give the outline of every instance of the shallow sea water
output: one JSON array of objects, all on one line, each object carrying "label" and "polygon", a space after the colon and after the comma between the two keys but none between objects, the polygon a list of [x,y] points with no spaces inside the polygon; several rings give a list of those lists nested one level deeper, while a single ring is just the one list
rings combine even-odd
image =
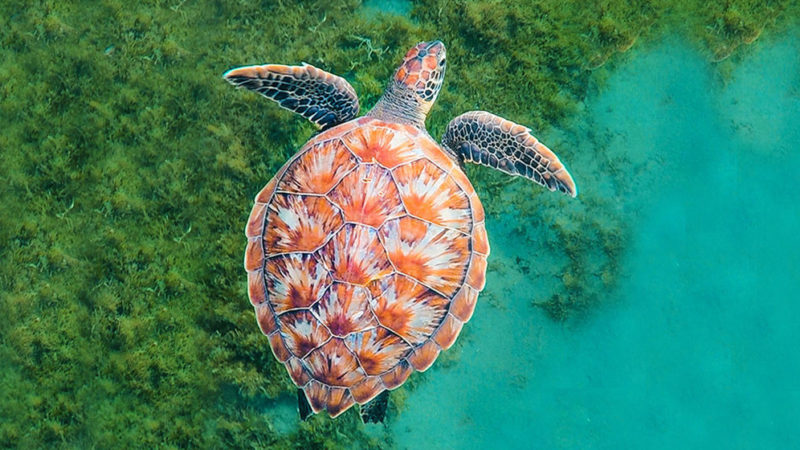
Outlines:
[{"label": "shallow sea water", "polygon": [[[631,193],[620,206],[633,233],[622,268],[622,282],[603,299],[607,306],[579,323],[557,324],[531,305],[530,298],[547,298],[548,281],[529,278],[514,268],[516,256],[527,258],[532,267],[549,264],[546,248],[519,250],[512,228],[513,216],[506,222],[487,220],[492,249],[486,290],[465,330],[460,357],[446,367],[436,364],[405,402],[406,408],[387,429],[399,448],[554,448],[785,448],[800,445],[795,429],[800,412],[800,389],[796,382],[800,361],[795,345],[800,341],[800,243],[800,210],[795,184],[800,171],[800,35],[797,31],[750,47],[728,78],[682,40],[669,40],[635,52],[613,72],[603,90],[587,99],[585,111],[559,145],[627,157],[639,169],[629,180]],[[591,158],[584,155],[565,159],[583,192],[603,188],[580,182]],[[580,142],[588,136],[604,136],[603,142]]]},{"label": "shallow sea water", "polygon": [[[255,325],[242,268],[243,224],[255,193],[312,132],[310,126],[252,93],[235,92],[219,76],[234,64],[308,61],[354,80],[364,100],[380,93],[384,75],[396,61],[381,47],[393,40],[440,38],[455,49],[460,43],[429,24],[414,24],[416,11],[408,0],[364,0],[361,11],[375,21],[369,26],[333,33],[348,16],[308,3],[262,2],[262,12],[243,3],[158,2],[128,8],[106,1],[94,16],[70,2],[50,2],[14,13],[0,36],[11,62],[0,66],[0,116],[11,124],[0,133],[0,175],[11,189],[0,191],[7,212],[1,217],[0,280],[0,444],[2,448],[66,447],[332,448],[469,449],[500,448],[799,448],[800,301],[800,210],[796,186],[800,166],[800,28],[770,27],[754,44],[738,49],[728,61],[713,64],[694,44],[677,37],[648,36],[592,74],[588,93],[570,118],[533,132],[563,159],[579,186],[578,199],[547,193],[525,180],[486,176],[490,169],[469,167],[478,193],[488,207],[487,226],[492,247],[486,289],[456,345],[395,393],[385,424],[361,425],[354,408],[335,420],[323,414],[301,423],[294,388]],[[579,224],[614,231],[626,239],[618,262],[597,239],[579,249],[587,292],[601,286],[608,273],[617,282],[584,310],[559,323],[538,306],[566,288],[567,252],[549,250],[554,234]],[[465,111],[443,95],[428,123]],[[471,63],[454,57],[444,90],[461,98],[453,80]],[[518,92],[514,83],[492,83],[501,103]],[[339,56],[316,55],[321,36],[330,37]],[[491,91],[477,89],[467,100],[487,109]],[[285,29],[273,43],[264,31],[276,16]],[[583,220],[586,210],[607,213],[595,221]],[[493,112],[510,117],[516,113],[498,107]]]}]

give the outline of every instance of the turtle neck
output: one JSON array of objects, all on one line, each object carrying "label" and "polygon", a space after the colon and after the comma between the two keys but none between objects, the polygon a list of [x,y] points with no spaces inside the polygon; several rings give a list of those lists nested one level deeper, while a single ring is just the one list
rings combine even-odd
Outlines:
[{"label": "turtle neck", "polygon": [[391,83],[375,106],[371,109],[367,116],[386,121],[390,121],[412,125],[420,129],[425,130],[425,120],[432,102],[421,102],[414,93],[405,87],[395,83]]}]

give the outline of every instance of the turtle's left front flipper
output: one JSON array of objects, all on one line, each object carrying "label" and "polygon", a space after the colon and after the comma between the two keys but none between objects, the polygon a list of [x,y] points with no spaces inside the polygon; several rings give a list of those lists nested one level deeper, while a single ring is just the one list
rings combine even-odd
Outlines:
[{"label": "turtle's left front flipper", "polygon": [[277,102],[282,107],[302,115],[323,129],[351,120],[357,116],[359,109],[359,102],[354,89],[345,79],[307,64],[300,66],[271,65],[250,66],[233,69],[224,74],[224,78],[232,84],[255,91]]},{"label": "turtle's left front flipper", "polygon": [[573,197],[577,196],[577,189],[571,176],[555,154],[531,135],[529,129],[484,111],[473,111],[458,116],[450,122],[442,139],[442,144],[448,149],[464,160],[492,167],[509,174],[526,177],[554,191],[558,190]]}]

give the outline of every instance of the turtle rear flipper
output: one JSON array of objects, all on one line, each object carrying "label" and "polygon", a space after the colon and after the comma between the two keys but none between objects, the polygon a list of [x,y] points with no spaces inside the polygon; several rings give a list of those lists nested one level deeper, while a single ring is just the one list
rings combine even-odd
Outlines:
[{"label": "turtle rear flipper", "polygon": [[[368,402],[360,406],[360,415],[363,423],[383,423],[388,405],[389,391],[384,391]],[[311,406],[303,390],[299,388],[297,390],[298,410],[300,418],[304,421],[308,419],[313,413]]]},{"label": "turtle rear flipper", "polygon": [[487,112],[481,111],[473,111],[458,116],[450,122],[442,139],[443,146],[464,161],[485,165],[512,175],[522,176],[538,183],[553,191],[557,190],[574,197],[578,194],[573,179],[555,154],[531,135],[529,129]]},{"label": "turtle rear flipper", "polygon": [[379,423],[384,421],[385,416],[388,405],[389,391],[383,391],[383,392],[368,402],[360,406],[360,413],[363,423]]},{"label": "turtle rear flipper", "polygon": [[282,107],[301,115],[323,129],[351,120],[357,116],[359,109],[359,102],[354,89],[345,79],[304,63],[302,66],[268,65],[239,67],[226,72],[223,77],[232,84],[255,91],[277,102]]},{"label": "turtle rear flipper", "polygon": [[303,390],[299,388],[297,389],[298,409],[300,418],[304,421],[314,413]]}]

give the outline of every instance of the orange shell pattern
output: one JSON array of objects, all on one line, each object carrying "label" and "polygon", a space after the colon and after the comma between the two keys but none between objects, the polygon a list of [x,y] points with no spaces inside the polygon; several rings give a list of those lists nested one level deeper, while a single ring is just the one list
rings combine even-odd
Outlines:
[{"label": "orange shell pattern", "polygon": [[245,255],[250,301],[255,305],[258,324],[269,340],[273,353],[285,365],[293,381],[303,389],[314,412],[325,410],[334,418],[356,403],[365,404],[383,391],[400,386],[414,370],[425,371],[442,351],[450,347],[473,312],[479,291],[483,289],[489,249],[482,206],[464,173],[427,134],[408,126],[363,117],[325,131],[306,144],[258,195],[246,229],[248,244]]}]

